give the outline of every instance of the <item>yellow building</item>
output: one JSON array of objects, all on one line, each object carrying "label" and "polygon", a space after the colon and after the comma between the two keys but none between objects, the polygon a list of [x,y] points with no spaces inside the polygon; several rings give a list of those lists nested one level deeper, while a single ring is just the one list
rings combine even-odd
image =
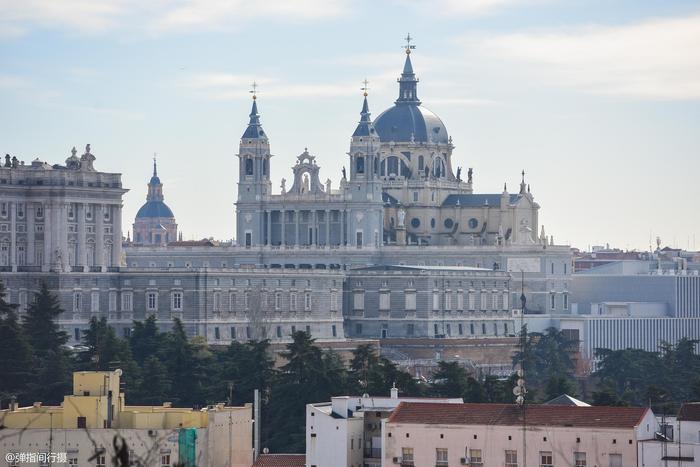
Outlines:
[{"label": "yellow building", "polygon": [[252,406],[228,407],[221,403],[198,410],[186,408],[174,408],[167,401],[161,406],[127,406],[120,385],[121,370],[93,372],[76,372],[73,376],[73,394],[65,396],[61,406],[45,406],[38,402],[29,407],[18,407],[13,403],[7,410],[0,410],[0,421],[4,427],[0,441],[0,458],[8,461],[7,465],[36,466],[61,465],[106,467],[118,451],[128,452],[131,461],[139,461],[141,465],[169,467],[178,462],[194,467],[250,466],[253,462],[252,439]]}]

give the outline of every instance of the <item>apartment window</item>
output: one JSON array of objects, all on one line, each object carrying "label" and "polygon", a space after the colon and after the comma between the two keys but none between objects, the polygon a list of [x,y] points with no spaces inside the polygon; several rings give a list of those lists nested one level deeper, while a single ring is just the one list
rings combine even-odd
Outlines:
[{"label": "apartment window", "polygon": [[622,459],[622,455],[620,454],[609,454],[609,467],[623,467]]},{"label": "apartment window", "polygon": [[94,290],[91,294],[91,312],[96,313],[94,312],[99,312],[99,305],[100,299],[99,292],[95,291]]},{"label": "apartment window", "polygon": [[469,452],[469,466],[472,467],[483,467],[482,449],[470,449]]},{"label": "apartment window", "polygon": [[385,311],[389,310],[390,308],[390,292],[380,292],[379,297],[379,309]]},{"label": "apartment window", "polygon": [[177,291],[179,292],[173,292],[172,295],[172,300],[171,307],[172,311],[182,311],[182,292]]},{"label": "apartment window", "polygon": [[293,292],[291,293],[290,294],[290,311],[296,311],[297,307],[297,294]]},{"label": "apartment window", "polygon": [[311,311],[311,294],[310,292],[306,292],[304,296],[304,307],[305,311]]},{"label": "apartment window", "polygon": [[505,450],[505,467],[518,467],[517,455],[517,451],[515,450]]},{"label": "apartment window", "polygon": [[96,456],[96,466],[94,467],[106,467],[106,456],[102,454]]},{"label": "apartment window", "polygon": [[219,340],[220,338],[220,329],[219,327],[215,327],[214,330],[214,336],[216,340]]},{"label": "apartment window", "polygon": [[171,466],[170,459],[170,454],[162,454],[161,457],[161,467],[169,467]]},{"label": "apartment window", "polygon": [[448,465],[448,449],[446,448],[436,448],[436,465]]},{"label": "apartment window", "polygon": [[82,307],[82,293],[78,291],[75,291],[73,295],[73,311],[76,312],[80,312]]},{"label": "apartment window", "polygon": [[586,453],[584,452],[574,452],[574,466],[577,467],[583,467],[587,466],[586,457]]},{"label": "apartment window", "polygon": [[401,457],[402,464],[408,465],[412,465],[414,462],[414,452],[413,448],[407,447],[403,447],[402,450],[402,459]]},{"label": "apartment window", "polygon": [[131,292],[122,292],[121,297],[121,310],[124,311],[129,312],[133,310],[133,293]]},{"label": "apartment window", "polygon": [[540,467],[553,467],[553,456],[551,451],[541,451],[540,454]]},{"label": "apartment window", "polygon": [[156,311],[157,309],[157,296],[158,296],[156,292],[147,292],[146,297],[146,306],[148,311]]},{"label": "apartment window", "polygon": [[108,311],[113,312],[117,311],[117,292],[115,291],[110,291],[108,295]]}]

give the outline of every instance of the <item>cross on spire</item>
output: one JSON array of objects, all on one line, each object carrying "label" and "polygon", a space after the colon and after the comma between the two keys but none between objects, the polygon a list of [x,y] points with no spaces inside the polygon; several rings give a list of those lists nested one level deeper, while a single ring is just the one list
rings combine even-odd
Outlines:
[{"label": "cross on spire", "polygon": [[258,85],[254,80],[252,84],[251,83],[252,90],[249,91],[252,95],[253,100],[255,100],[257,96],[257,91]]},{"label": "cross on spire", "polygon": [[416,48],[416,46],[415,45],[411,45],[412,40],[414,39],[410,36],[409,32],[404,40],[405,40],[407,45],[403,46],[406,52],[406,54],[410,54],[412,50]]},{"label": "cross on spire", "polygon": [[368,95],[368,91],[370,88],[368,87],[369,81],[365,78],[362,83],[363,83],[363,87],[360,89],[362,90],[365,97]]}]

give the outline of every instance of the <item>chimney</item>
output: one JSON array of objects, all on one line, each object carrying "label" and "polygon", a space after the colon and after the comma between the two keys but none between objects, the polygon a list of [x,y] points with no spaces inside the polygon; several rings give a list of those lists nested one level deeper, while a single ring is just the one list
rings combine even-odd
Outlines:
[{"label": "chimney", "polygon": [[392,399],[398,399],[398,390],[395,385],[395,381],[390,391],[390,395]]},{"label": "chimney", "polygon": [[10,402],[9,409],[11,412],[15,411],[19,408],[19,404],[18,404],[15,396],[12,396]]}]

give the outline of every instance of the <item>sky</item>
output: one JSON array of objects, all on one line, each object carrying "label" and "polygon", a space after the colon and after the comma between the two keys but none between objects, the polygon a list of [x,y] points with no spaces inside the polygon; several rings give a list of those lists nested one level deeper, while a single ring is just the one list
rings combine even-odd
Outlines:
[{"label": "sky", "polygon": [[413,65],[420,82],[418,92],[423,104],[441,117],[454,142],[453,166],[473,167],[475,192],[500,193],[504,184],[516,192],[522,169],[540,208],[540,221],[557,243],[584,248],[608,243],[619,248],[646,250],[658,235],[664,245],[700,250],[700,1],[629,0],[267,0],[260,2],[237,0],[0,0],[0,150],[28,162],[36,158],[62,164],[74,145],[81,153],[90,142],[97,170],[122,173],[123,185],[131,190],[124,197],[124,226],[130,225],[145,197],[155,152],[166,199],[186,239],[234,237],[238,142],[249,120],[251,82],[259,83],[258,109],[274,155],[271,172],[275,193],[305,146],[318,158],[321,179],[331,178],[337,187],[362,104],[362,80],[369,79],[369,104],[374,117],[394,103],[404,58],[403,39],[409,31],[414,40]]}]

